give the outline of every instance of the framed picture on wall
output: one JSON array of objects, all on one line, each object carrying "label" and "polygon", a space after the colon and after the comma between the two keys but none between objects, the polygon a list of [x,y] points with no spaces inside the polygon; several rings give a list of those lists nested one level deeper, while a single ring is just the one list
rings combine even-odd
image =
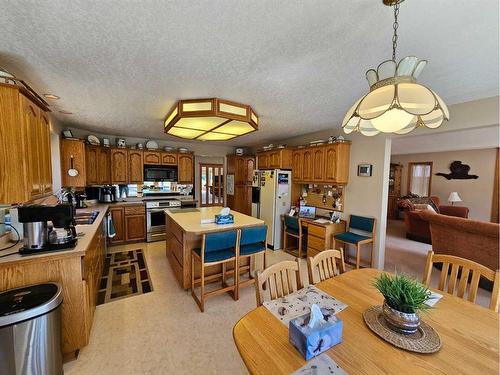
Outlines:
[{"label": "framed picture on wall", "polygon": [[358,167],[358,176],[364,177],[368,177],[372,176],[372,164],[359,164]]}]

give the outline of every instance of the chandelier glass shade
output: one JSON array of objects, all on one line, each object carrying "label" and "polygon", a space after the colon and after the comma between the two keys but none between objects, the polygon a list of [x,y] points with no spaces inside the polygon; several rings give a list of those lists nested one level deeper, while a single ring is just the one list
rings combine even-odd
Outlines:
[{"label": "chandelier glass shade", "polygon": [[445,120],[449,120],[449,111],[443,100],[432,90],[416,82],[428,62],[425,60],[421,60],[414,56],[406,56],[396,64],[396,54],[399,5],[403,0],[384,0],[385,5],[394,6],[394,16],[393,59],[382,62],[376,69],[371,69],[366,72],[366,77],[370,87],[370,91],[353,105],[347,113],[342,123],[342,128],[346,134],[356,131],[367,136],[374,136],[381,132],[386,133],[406,134],[418,127],[438,128]]},{"label": "chandelier glass shade", "polygon": [[258,130],[259,118],[250,106],[226,100],[214,98],[200,99],[179,100],[168,114],[164,124],[164,130],[166,134],[185,139],[207,141],[222,141],[227,140],[253,132]]}]

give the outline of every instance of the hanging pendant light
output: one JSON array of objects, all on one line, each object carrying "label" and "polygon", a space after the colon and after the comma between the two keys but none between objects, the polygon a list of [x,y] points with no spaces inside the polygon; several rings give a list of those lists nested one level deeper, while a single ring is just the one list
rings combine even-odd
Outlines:
[{"label": "hanging pendant light", "polygon": [[382,132],[386,133],[407,134],[417,127],[438,128],[445,120],[449,120],[449,111],[443,100],[432,90],[417,83],[417,79],[427,64],[427,60],[421,60],[414,56],[403,57],[400,62],[396,64],[396,55],[399,6],[405,0],[383,0],[384,4],[394,7],[393,41],[393,52],[392,59],[383,62],[375,69],[370,69],[365,73],[370,87],[370,92],[355,103],[347,113],[342,124],[342,128],[346,134],[356,131],[367,136],[373,136]]}]

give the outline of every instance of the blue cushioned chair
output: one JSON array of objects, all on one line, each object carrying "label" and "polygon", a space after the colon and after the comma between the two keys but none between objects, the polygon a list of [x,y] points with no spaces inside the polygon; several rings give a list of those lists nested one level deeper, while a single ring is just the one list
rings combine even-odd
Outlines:
[{"label": "blue cushioned chair", "polygon": [[[300,218],[294,216],[284,215],[284,227],[283,246],[283,250],[295,256],[302,257],[302,252],[303,242],[307,237],[306,230],[303,230]],[[293,236],[291,237],[297,238],[298,244],[298,255],[293,252],[292,250],[288,249],[287,240],[288,236]]]},{"label": "blue cushioned chair", "polygon": [[[266,242],[267,232],[267,225],[260,225],[241,229],[240,236],[240,244],[239,257],[240,259],[248,257],[251,263],[252,257],[255,264],[255,255],[262,253],[263,255],[263,269],[266,269],[266,250],[267,246]],[[254,284],[255,280],[251,274],[251,267],[249,267],[248,273],[249,279],[242,281],[239,279],[240,275],[238,275],[238,287]],[[241,267],[240,263],[238,267]],[[239,294],[239,289],[237,293]]]},{"label": "blue cushioned chair", "polygon": [[[371,243],[370,258],[370,267],[372,267],[372,260],[375,241],[375,218],[371,218],[354,215],[350,215],[349,226],[349,231],[347,232],[336,234],[334,237],[334,248],[337,248],[336,242],[341,242],[347,244],[345,245],[351,244],[356,246],[356,269],[359,269],[360,265],[360,249],[363,244]],[[348,253],[344,250],[344,257],[348,259]],[[352,232],[353,228],[357,232]]]},{"label": "blue cushioned chair", "polygon": [[[238,275],[239,271],[238,266],[239,234],[237,230],[226,231],[204,234],[202,238],[202,247],[193,249],[191,259],[191,285],[192,295],[203,313],[205,299],[227,292],[232,292],[234,301],[238,299],[237,288],[238,277],[234,277],[233,285],[226,285],[226,264],[232,261],[234,269],[234,274]],[[205,267],[222,264],[222,287],[209,292],[205,292]],[[195,262],[200,262],[201,270],[201,274],[198,280],[195,279]],[[196,297],[195,286],[194,285],[200,283],[200,298]]]}]

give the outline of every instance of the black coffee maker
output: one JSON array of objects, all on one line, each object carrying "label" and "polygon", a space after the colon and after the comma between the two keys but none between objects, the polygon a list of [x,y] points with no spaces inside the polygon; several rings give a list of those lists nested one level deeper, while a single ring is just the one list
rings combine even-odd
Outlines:
[{"label": "black coffee maker", "polygon": [[20,254],[32,254],[47,251],[61,250],[75,247],[77,240],[77,235],[75,227],[75,207],[69,203],[62,203],[54,206],[38,205],[35,204],[19,206],[18,209],[19,222],[23,223],[24,247],[19,250]]}]

